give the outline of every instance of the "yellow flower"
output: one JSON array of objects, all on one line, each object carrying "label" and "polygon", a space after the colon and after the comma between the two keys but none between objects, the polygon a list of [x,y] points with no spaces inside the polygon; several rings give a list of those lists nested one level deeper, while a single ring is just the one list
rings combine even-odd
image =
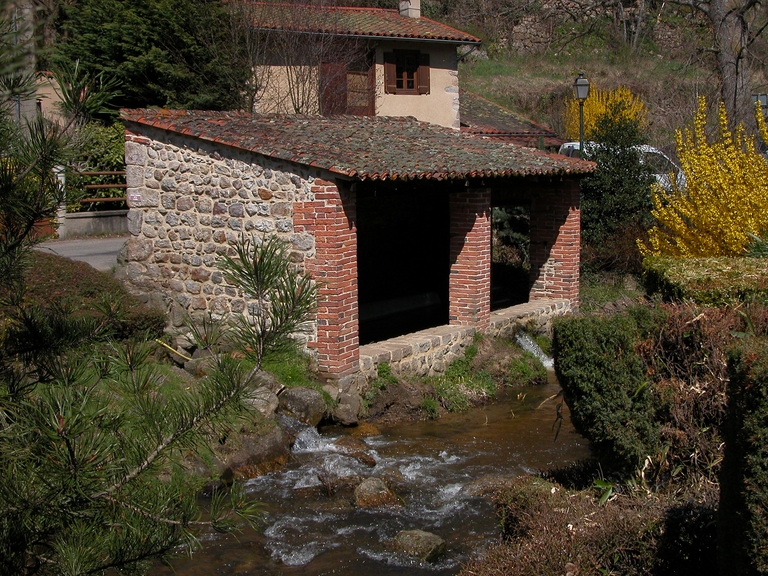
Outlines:
[{"label": "yellow flower", "polygon": [[[646,122],[647,109],[644,102],[627,88],[622,86],[612,90],[601,90],[593,87],[590,91],[589,97],[584,101],[584,128],[585,138],[589,140],[599,118],[607,113],[618,113],[622,116],[634,121],[642,128]],[[579,140],[579,101],[573,97],[569,97],[566,101],[565,122],[566,137],[575,140]]]},{"label": "yellow flower", "polygon": [[[722,102],[719,107],[718,130],[714,138],[708,138],[706,132],[706,100],[701,97],[692,127],[677,131],[676,140],[681,169],[685,176],[685,187],[679,188],[673,179],[673,190],[666,191],[657,186],[652,195],[654,206],[652,213],[658,224],[649,230],[648,245],[637,241],[643,255],[666,255],[678,257],[734,256],[743,254],[746,246],[751,240],[749,234],[760,235],[768,231],[768,163],[756,148],[754,138],[746,134],[743,125],[729,131],[726,112]],[[759,108],[756,112],[762,137],[768,142],[768,130]]]}]

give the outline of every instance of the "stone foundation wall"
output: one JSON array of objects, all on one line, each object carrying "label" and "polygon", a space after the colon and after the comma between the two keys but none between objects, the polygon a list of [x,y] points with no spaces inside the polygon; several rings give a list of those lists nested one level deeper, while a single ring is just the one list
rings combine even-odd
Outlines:
[{"label": "stone foundation wall", "polygon": [[127,131],[126,157],[129,239],[122,255],[119,275],[132,292],[142,294],[155,305],[164,304],[170,310],[173,325],[181,326],[182,312],[197,314],[210,313],[217,318],[228,314],[248,312],[248,303],[244,295],[226,282],[216,263],[221,255],[233,253],[232,244],[244,234],[276,234],[290,243],[292,260],[302,267],[315,256],[315,237],[305,231],[294,230],[294,202],[312,202],[314,177],[289,163],[265,159],[244,151],[208,143],[159,130],[142,127],[143,137]]},{"label": "stone foundation wall", "polygon": [[377,366],[382,363],[389,363],[393,374],[410,374],[422,377],[441,374],[453,360],[464,355],[465,348],[472,343],[476,330],[474,326],[453,326],[447,325],[424,330],[384,341],[360,347],[360,371],[369,382],[377,376]]},{"label": "stone foundation wall", "polygon": [[[360,371],[369,382],[377,376],[377,366],[382,363],[389,363],[393,374],[409,374],[421,377],[434,376],[444,373],[447,366],[455,359],[464,355],[466,347],[472,344],[478,328],[474,326],[446,325],[429,329],[360,347]],[[490,313],[490,323],[484,333],[492,337],[511,338],[520,330],[551,336],[553,318],[571,313],[571,302],[565,299],[546,299],[517,305]]]}]

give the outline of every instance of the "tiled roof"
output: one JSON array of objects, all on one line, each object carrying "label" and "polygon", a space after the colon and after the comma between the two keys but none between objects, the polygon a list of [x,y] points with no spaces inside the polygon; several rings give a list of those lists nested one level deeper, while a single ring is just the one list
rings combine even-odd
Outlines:
[{"label": "tiled roof", "polygon": [[[481,177],[582,174],[593,172],[594,164],[583,160],[569,158],[511,144],[495,142],[410,118],[341,116],[334,117],[267,115],[253,115],[235,112],[181,111],[135,109],[121,111],[125,121],[187,135],[199,139],[250,151],[265,156],[323,169],[339,175],[365,180],[402,179],[442,179]],[[141,133],[140,127],[129,126],[130,130]]]},{"label": "tiled roof", "polygon": [[462,130],[474,134],[480,134],[500,138],[523,145],[536,147],[541,140],[546,147],[558,147],[565,141],[553,131],[545,126],[533,122],[500,105],[468,91],[460,89],[460,117]]},{"label": "tiled roof", "polygon": [[257,28],[271,30],[288,30],[311,33],[323,33],[348,36],[445,41],[460,44],[466,43],[479,44],[481,40],[469,34],[427,18],[411,18],[400,15],[398,10],[391,9],[284,4],[254,2],[249,4],[249,14]]}]

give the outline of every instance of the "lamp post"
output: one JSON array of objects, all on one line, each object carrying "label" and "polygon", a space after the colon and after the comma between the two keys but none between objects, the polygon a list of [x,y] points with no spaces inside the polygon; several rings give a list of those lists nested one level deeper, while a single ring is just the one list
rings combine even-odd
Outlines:
[{"label": "lamp post", "polygon": [[579,101],[579,111],[580,129],[579,133],[580,137],[580,156],[583,157],[584,143],[584,103],[588,96],[590,87],[589,82],[585,77],[583,73],[579,73],[573,85],[573,88],[575,96]]}]

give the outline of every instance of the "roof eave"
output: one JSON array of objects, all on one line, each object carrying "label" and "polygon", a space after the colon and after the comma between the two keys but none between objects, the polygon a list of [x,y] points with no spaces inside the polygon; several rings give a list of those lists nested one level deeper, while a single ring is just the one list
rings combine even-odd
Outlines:
[{"label": "roof eave", "polygon": [[[479,40],[466,40],[435,38],[429,38],[417,36],[399,36],[366,34],[344,33],[325,31],[290,30],[292,34],[315,35],[319,36],[326,35],[367,40],[375,40],[379,41],[383,40],[398,41],[411,41],[460,45],[467,45],[480,46],[483,42]],[[278,31],[281,29],[266,27],[257,27],[255,30],[271,32]]]}]

